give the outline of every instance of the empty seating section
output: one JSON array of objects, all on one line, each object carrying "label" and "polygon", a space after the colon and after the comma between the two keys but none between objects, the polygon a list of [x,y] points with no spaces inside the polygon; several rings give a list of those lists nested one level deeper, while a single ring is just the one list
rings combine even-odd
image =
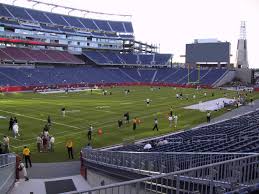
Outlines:
[{"label": "empty seating section", "polygon": [[0,60],[3,61],[12,61],[15,59],[13,58],[9,55],[3,50],[0,49]]},{"label": "empty seating section", "polygon": [[67,22],[68,22],[70,26],[72,26],[80,28],[84,28],[84,27],[76,17],[67,16],[63,16],[63,17],[66,21]]},{"label": "empty seating section", "polygon": [[96,30],[98,30],[98,28],[94,22],[93,21],[93,20],[85,18],[79,18],[79,19],[83,24],[86,28]]},{"label": "empty seating section", "polygon": [[113,31],[118,32],[126,32],[126,29],[124,27],[122,22],[112,21],[109,22],[109,23]]},{"label": "empty seating section", "polygon": [[171,54],[158,54],[160,55],[155,55],[155,59],[154,60],[156,64],[164,64],[168,62],[172,56]]},{"label": "empty seating section", "polygon": [[27,11],[29,14],[29,15],[33,16],[31,17],[35,19],[33,20],[43,23],[51,23],[51,22],[48,18],[44,13],[45,12],[36,11],[38,10],[27,9]]},{"label": "empty seating section", "polygon": [[[13,86],[22,85],[20,86],[38,85],[61,84],[66,83],[70,84],[83,83],[130,83],[135,82],[150,83],[153,81],[161,83],[177,83],[178,80],[183,78],[177,76],[177,75],[186,76],[187,70],[177,68],[149,69],[141,68],[143,69],[131,68],[118,68],[96,67],[66,67],[63,66],[59,67],[31,68],[32,69],[24,68],[12,68],[0,67],[0,86]],[[27,55],[30,55],[33,60],[42,61],[47,59],[50,63],[55,60],[55,63],[62,63],[62,61],[66,61],[66,63],[71,63],[76,61],[80,62],[81,61],[74,56],[72,58],[71,55],[66,52],[56,51],[43,51],[39,50],[33,51],[29,49],[25,51]],[[211,131],[205,131],[200,134],[206,135],[211,133]],[[105,57],[99,54],[100,60],[106,60]],[[212,76],[209,82],[214,82],[216,81]],[[177,79],[171,78],[172,77],[177,77]],[[0,50],[0,57],[1,55],[1,48]],[[205,85],[206,83],[202,83]]]},{"label": "empty seating section", "polygon": [[123,23],[127,32],[129,32],[133,33],[133,27],[131,22],[125,22]]},{"label": "empty seating section", "polygon": [[10,56],[16,61],[31,61],[33,60],[29,55],[24,52],[23,53],[23,49],[12,47],[8,47],[1,49],[1,50],[6,53]]},{"label": "empty seating section", "polygon": [[69,24],[65,21],[61,15],[53,13],[46,13],[46,14],[51,21],[52,23],[65,26],[69,26]]},{"label": "empty seating section", "polygon": [[[156,146],[148,150],[148,152],[245,152],[259,152],[258,126],[259,128],[259,110],[251,113],[235,118],[215,124],[198,128],[174,134],[162,138],[168,140],[169,143],[167,144]],[[143,152],[147,151],[143,149],[145,142],[143,144],[135,145],[130,145],[122,147],[116,148],[115,147],[114,151],[139,151]],[[183,142],[174,142],[173,140],[177,139],[181,138]],[[162,139],[157,139],[153,142],[158,142],[162,140]]]},{"label": "empty seating section", "polygon": [[94,22],[99,28],[100,29],[104,31],[112,31],[110,27],[111,26],[109,26],[107,21],[98,20],[94,20]]},{"label": "empty seating section", "polygon": [[150,64],[155,61],[153,61],[154,56],[152,55],[139,55],[139,62],[142,64]]},{"label": "empty seating section", "polygon": [[75,64],[84,64],[84,62],[80,59],[69,53],[65,51],[47,50],[34,50],[26,48],[8,47],[4,48],[0,48],[0,61],[8,61],[21,62],[25,63],[27,62],[48,63],[56,63]]},{"label": "empty seating section", "polygon": [[209,71],[208,75],[202,78],[201,81],[204,82],[209,83],[210,85],[214,83],[213,80],[209,79],[212,77],[216,79],[218,79],[227,71],[223,69],[216,69],[212,71]]},{"label": "empty seating section", "polygon": [[[36,22],[43,23],[60,25],[65,26],[71,26],[80,28],[85,29],[95,30],[99,30],[111,32],[120,32],[133,33],[133,31],[132,22],[116,21],[96,20],[76,17],[67,15],[62,15],[54,13],[47,12],[43,12],[38,10],[34,10],[20,7],[4,4],[0,4],[0,16],[4,16],[10,18],[15,18],[23,20]],[[48,28],[43,28],[46,29]]]},{"label": "empty seating section", "polygon": [[12,17],[12,15],[7,11],[6,7],[2,4],[0,4],[0,10],[1,16],[10,17]]},{"label": "empty seating section", "polygon": [[14,17],[17,18],[24,20],[33,21],[33,20],[27,13],[24,8],[11,6],[12,5],[5,5],[5,6]]},{"label": "empty seating section", "polygon": [[[167,65],[171,59],[172,55],[167,55],[161,54],[155,53],[157,54],[134,54],[130,53],[126,54],[122,54],[118,52],[100,52],[88,51],[84,51],[83,54],[84,55],[89,58],[97,64],[137,64],[150,65],[154,64],[161,65]],[[160,61],[152,61],[157,58]],[[101,57],[99,56],[102,55]]]},{"label": "empty seating section", "polygon": [[137,64],[137,55],[133,54],[118,54],[120,53],[116,54],[126,62],[124,63],[131,64]]}]

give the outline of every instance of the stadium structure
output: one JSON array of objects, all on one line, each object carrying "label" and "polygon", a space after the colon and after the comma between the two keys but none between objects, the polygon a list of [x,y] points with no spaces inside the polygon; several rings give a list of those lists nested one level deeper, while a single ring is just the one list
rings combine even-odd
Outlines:
[{"label": "stadium structure", "polygon": [[[47,88],[107,86],[114,85],[144,85],[190,87],[200,86],[210,88],[222,85],[238,76],[245,77],[243,72],[230,68],[230,43],[201,43],[197,42],[186,46],[186,63],[196,64],[192,67],[186,68],[172,67],[172,54],[160,54],[157,46],[146,44],[135,40],[133,27],[131,21],[123,21],[101,20],[47,12],[5,4],[0,4],[0,58],[1,62],[0,71],[0,83],[2,92],[18,91],[29,91]],[[83,148],[81,154],[81,174],[95,187],[86,191],[79,191],[70,193],[138,193],[207,194],[226,193],[230,194],[255,192],[259,190],[258,184],[259,176],[258,170],[259,153],[258,155],[259,143],[258,138],[259,112],[255,111],[229,120],[172,134],[166,136],[143,140],[130,145],[122,145],[101,149],[95,149]],[[15,157],[4,154],[1,158],[1,167],[0,172],[6,175],[6,180],[1,179],[0,191],[4,193],[9,191],[15,180]],[[146,143],[160,142],[166,139],[166,144],[146,150],[142,148]],[[112,184],[99,186],[100,179]],[[29,0],[33,3],[39,4],[39,1]],[[87,10],[78,10],[84,13]],[[99,176],[94,175],[97,171]]]},{"label": "stadium structure", "polygon": [[[158,46],[146,44],[135,40],[133,27],[131,21],[117,21],[92,19],[59,14],[14,6],[12,5],[0,4],[1,13],[0,27],[1,39],[0,57],[1,63],[1,85],[3,91],[27,90],[31,90],[36,87],[46,87],[50,85],[54,85],[97,84],[113,84],[117,83],[146,84],[166,84],[180,86],[185,86],[192,82],[196,82],[198,74],[198,69],[194,68],[190,71],[186,68],[176,68],[172,67],[171,63],[173,55],[158,53]],[[218,86],[226,78],[232,77],[228,74],[233,74],[233,70],[220,68],[216,69],[208,68],[199,70],[199,84],[208,87]],[[29,1],[37,4],[39,1]],[[84,10],[78,10],[84,13]]]}]

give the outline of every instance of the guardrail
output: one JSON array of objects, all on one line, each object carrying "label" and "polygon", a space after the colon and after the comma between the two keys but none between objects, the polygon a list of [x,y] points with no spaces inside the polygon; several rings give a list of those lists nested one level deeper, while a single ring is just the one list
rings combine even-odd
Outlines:
[{"label": "guardrail", "polygon": [[70,192],[65,194],[103,194],[101,193],[110,194],[142,194],[157,193],[192,194],[196,193],[203,194],[219,194],[249,186],[259,181],[259,175],[258,171],[259,167],[259,154],[252,155],[216,163],[179,171],[135,180],[103,186],[94,188],[84,191]]},{"label": "guardrail", "polygon": [[16,173],[15,175],[16,169],[16,156],[13,154],[3,154],[1,155],[0,156],[0,193],[8,193],[8,192],[11,188],[14,183],[16,178]]},{"label": "guardrail", "polygon": [[[247,156],[254,153],[222,153],[204,152],[202,153],[184,152],[132,152],[116,151],[118,152],[96,150],[88,149],[84,149],[82,155],[84,163],[89,162],[105,166],[117,168],[125,170],[132,171],[140,173],[147,175],[161,173],[167,173],[187,169],[204,165],[237,158]],[[87,166],[87,164],[84,165]]]},{"label": "guardrail", "polygon": [[210,141],[208,142],[214,141],[212,142],[219,141],[227,141],[227,134],[214,134],[212,135],[206,135],[196,136],[192,137],[192,142],[206,142]]}]

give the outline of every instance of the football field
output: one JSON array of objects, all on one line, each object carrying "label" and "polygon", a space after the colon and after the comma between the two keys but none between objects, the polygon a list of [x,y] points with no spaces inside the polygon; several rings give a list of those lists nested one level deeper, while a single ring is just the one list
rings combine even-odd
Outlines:
[{"label": "football field", "polygon": [[[156,88],[152,91],[149,87],[138,86],[140,87],[126,87],[131,91],[126,95],[123,87],[113,88],[104,88],[108,91],[107,95],[103,95],[102,90],[97,90],[92,92],[86,91],[64,94],[66,93],[52,94],[16,93],[2,94],[0,97],[0,130],[1,140],[5,134],[10,137],[11,152],[21,153],[24,145],[28,146],[32,153],[32,162],[49,162],[64,161],[68,160],[65,144],[68,139],[73,140],[75,159],[79,159],[79,153],[81,148],[89,143],[87,139],[87,133],[89,125],[93,125],[94,129],[91,144],[95,148],[121,143],[127,139],[139,139],[153,136],[157,136],[183,129],[187,129],[206,121],[206,113],[198,110],[187,110],[182,108],[185,106],[218,98],[224,97],[225,92],[228,98],[233,98],[237,92],[226,91],[213,89],[214,90],[203,90],[176,88]],[[51,118],[52,126],[49,133],[55,137],[55,152],[37,153],[36,144],[36,138],[43,130],[44,126],[47,122],[48,114]],[[8,131],[9,120],[10,116],[17,116],[21,136],[15,139],[13,137],[12,131]],[[178,127],[169,128],[168,115],[171,105],[173,108],[173,114],[178,114]],[[118,128],[118,119],[123,119],[124,112],[129,112],[130,120],[130,124],[123,124],[122,128]],[[132,120],[135,116],[140,119],[140,123],[135,131],[132,130]],[[158,118],[159,131],[152,131],[155,116]],[[227,110],[223,109],[212,113],[212,118],[221,114]],[[62,117],[61,110],[62,106],[66,108],[66,116]],[[177,94],[183,93],[184,99],[176,99]],[[151,101],[150,105],[148,108],[145,101],[148,97]],[[102,129],[102,134],[98,134],[98,129]],[[208,96],[203,96],[205,91]],[[192,95],[196,96],[195,100]]]}]

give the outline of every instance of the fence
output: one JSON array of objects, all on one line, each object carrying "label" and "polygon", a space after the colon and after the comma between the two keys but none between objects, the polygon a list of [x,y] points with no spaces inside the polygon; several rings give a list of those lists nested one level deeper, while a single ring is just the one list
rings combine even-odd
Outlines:
[{"label": "fence", "polygon": [[219,194],[238,189],[243,188],[258,182],[259,178],[259,174],[258,170],[259,164],[259,154],[252,155],[221,162],[215,163],[180,171],[139,179],[95,188],[85,191],[70,192],[66,194],[147,194],[156,193],[179,194]]},{"label": "fence", "polygon": [[200,153],[178,152],[130,152],[122,152],[102,151],[98,150],[84,149],[83,152],[84,163],[90,162],[101,165],[105,166],[112,167],[144,174],[148,174],[167,173],[187,169],[204,165],[237,158],[246,156],[251,154],[245,153],[216,153],[208,152]]},{"label": "fence", "polygon": [[10,189],[14,183],[16,178],[16,173],[15,175],[16,169],[16,156],[12,154],[4,154],[0,155],[0,193],[7,193]]},{"label": "fence", "polygon": [[209,142],[214,141],[212,142],[219,141],[227,141],[227,135],[225,134],[216,134],[212,135],[208,135],[196,136],[192,137],[192,142]]}]

